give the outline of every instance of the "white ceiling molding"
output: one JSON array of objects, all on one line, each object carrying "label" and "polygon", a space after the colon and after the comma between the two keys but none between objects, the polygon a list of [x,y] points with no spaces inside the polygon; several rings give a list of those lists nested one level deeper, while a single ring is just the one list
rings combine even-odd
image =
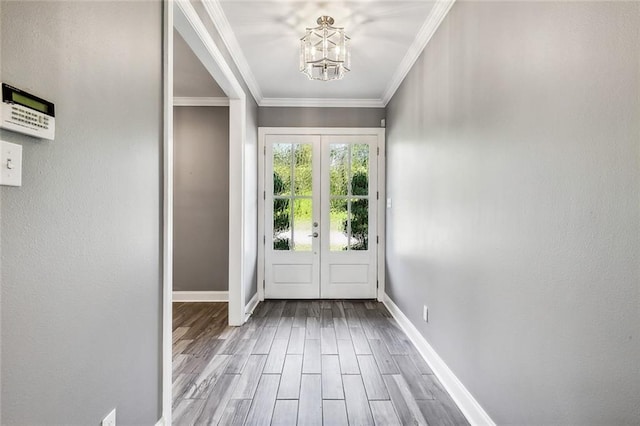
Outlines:
[{"label": "white ceiling molding", "polygon": [[229,106],[229,99],[225,97],[173,97],[173,106]]},{"label": "white ceiling molding", "polygon": [[202,0],[205,8],[231,56],[255,100],[260,105],[263,98],[261,90],[241,49],[228,20],[218,0]]},{"label": "white ceiling molding", "polygon": [[389,102],[404,79],[440,25],[455,2],[455,0],[438,0],[431,11],[425,22],[420,29],[416,37],[393,76],[383,94],[382,99],[384,106]]},{"label": "white ceiling molding", "polygon": [[265,98],[258,104],[262,107],[333,107],[338,108],[342,107],[353,108],[384,108],[385,105],[381,99],[339,99],[317,98]]}]

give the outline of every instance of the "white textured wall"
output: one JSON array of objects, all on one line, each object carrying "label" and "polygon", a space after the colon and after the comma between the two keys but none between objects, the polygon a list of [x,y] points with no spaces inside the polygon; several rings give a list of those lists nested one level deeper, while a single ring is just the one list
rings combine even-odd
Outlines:
[{"label": "white textured wall", "polygon": [[[388,292],[489,414],[499,424],[568,424],[619,425],[640,423],[640,318],[639,313],[640,255],[640,2],[457,2],[387,107],[388,195],[394,202],[388,213]],[[421,321],[422,304],[430,307],[430,324]]]},{"label": "white textured wall", "polygon": [[160,418],[161,248],[162,44],[162,6],[161,2],[2,1],[2,80],[56,103],[56,141],[44,141],[2,130],[1,139],[23,145],[23,186],[1,188],[2,307],[2,405],[0,423],[4,425],[98,425],[105,415],[116,406],[118,424],[152,425]]}]

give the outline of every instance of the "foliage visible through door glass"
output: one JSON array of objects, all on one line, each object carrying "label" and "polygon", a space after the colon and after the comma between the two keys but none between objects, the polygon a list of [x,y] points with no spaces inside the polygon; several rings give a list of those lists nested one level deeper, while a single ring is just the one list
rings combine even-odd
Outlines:
[{"label": "foliage visible through door glass", "polygon": [[293,227],[293,251],[312,251],[312,198],[299,198],[293,200],[294,204]]},{"label": "foliage visible through door glass", "polygon": [[[289,199],[277,198],[273,200],[273,238],[274,250],[290,250],[290,203]],[[276,187],[280,188],[282,185],[282,180],[277,173],[274,173],[274,192],[276,191]]]},{"label": "foliage visible through door glass", "polygon": [[312,145],[308,144],[296,144],[294,147],[294,195],[299,196],[312,196]]},{"label": "foliage visible through door glass", "polygon": [[330,233],[329,237],[330,241],[330,251],[336,251],[347,250],[348,242],[347,232],[344,232],[343,227],[346,222],[348,207],[348,203],[346,199],[331,199],[330,204],[329,216],[330,220]]},{"label": "foliage visible through door glass", "polygon": [[362,172],[354,172],[351,182],[351,187],[352,189],[351,194],[356,196],[367,195],[368,193],[368,177],[366,173]]},{"label": "foliage visible through door glass", "polygon": [[[274,195],[289,195],[291,186],[291,172],[292,150],[292,144],[273,144],[273,166],[274,174],[273,191]],[[276,175],[278,179],[276,182]]]},{"label": "foliage visible through door glass", "polygon": [[330,195],[340,195],[344,196],[348,195],[349,169],[349,145],[345,144],[332,144],[330,148]]},{"label": "foliage visible through door glass", "polygon": [[368,250],[368,224],[369,220],[368,203],[368,199],[354,199],[350,200],[351,214],[350,229],[348,229],[348,224],[346,220],[344,221],[343,226],[344,232],[347,233],[350,231],[349,239],[350,241],[349,250]]},{"label": "foliage visible through door glass", "polygon": [[351,195],[363,196],[368,195],[369,153],[369,146],[365,144],[356,144],[352,146],[351,163]]}]

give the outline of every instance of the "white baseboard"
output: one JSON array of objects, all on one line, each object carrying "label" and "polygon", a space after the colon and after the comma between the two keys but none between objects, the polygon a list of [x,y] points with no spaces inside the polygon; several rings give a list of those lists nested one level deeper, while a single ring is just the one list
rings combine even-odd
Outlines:
[{"label": "white baseboard", "polygon": [[173,291],[172,295],[174,302],[228,302],[228,291]]},{"label": "white baseboard", "polygon": [[424,337],[399,308],[390,298],[386,293],[383,299],[384,304],[416,347],[442,384],[467,419],[471,425],[495,426],[495,424],[489,416],[475,399],[435,351]]},{"label": "white baseboard", "polygon": [[245,321],[249,319],[259,302],[259,300],[257,292],[256,293],[246,305],[245,308]]}]

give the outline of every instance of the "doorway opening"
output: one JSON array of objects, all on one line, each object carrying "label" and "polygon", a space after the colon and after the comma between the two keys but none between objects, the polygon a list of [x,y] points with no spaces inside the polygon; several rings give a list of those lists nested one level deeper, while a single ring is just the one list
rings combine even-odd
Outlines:
[{"label": "doorway opening", "polygon": [[228,248],[228,325],[240,327],[246,320],[244,281],[246,257],[245,248],[246,221],[245,216],[245,172],[246,94],[225,59],[193,5],[189,1],[177,0],[164,5],[164,118],[163,199],[163,279],[162,382],[162,405],[163,419],[168,423],[172,417],[172,326],[174,231],[174,115],[173,70],[174,28],[219,86],[228,100],[228,162],[229,166],[228,185],[229,190],[228,233],[229,237]]}]

